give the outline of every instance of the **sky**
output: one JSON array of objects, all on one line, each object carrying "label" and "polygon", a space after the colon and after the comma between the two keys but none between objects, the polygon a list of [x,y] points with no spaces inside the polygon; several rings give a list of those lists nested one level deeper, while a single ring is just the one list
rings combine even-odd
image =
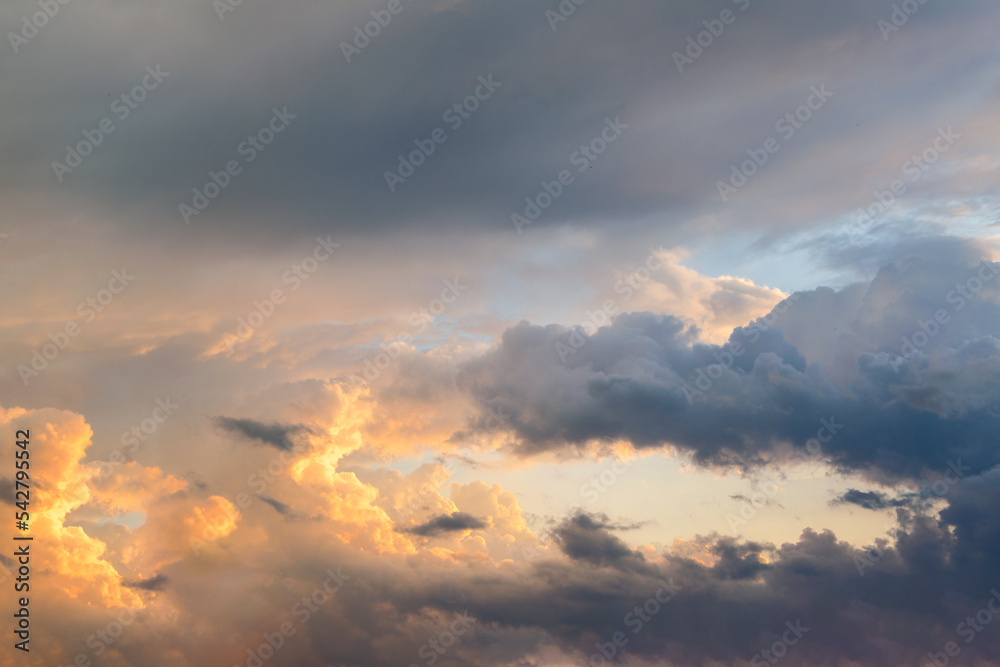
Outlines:
[{"label": "sky", "polygon": [[985,0],[513,0],[191,1],[13,0],[0,6],[0,91],[5,107],[0,129],[0,458],[0,502],[14,516],[0,565],[5,615],[0,667],[536,667],[1000,665],[1000,446],[1000,130],[1000,8]]}]

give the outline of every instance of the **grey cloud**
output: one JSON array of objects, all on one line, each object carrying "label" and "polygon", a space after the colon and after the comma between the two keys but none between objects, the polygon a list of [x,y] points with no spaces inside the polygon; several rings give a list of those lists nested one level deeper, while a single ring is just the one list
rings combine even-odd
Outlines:
[{"label": "grey cloud", "polygon": [[250,419],[241,419],[219,416],[213,422],[224,431],[238,435],[255,442],[268,445],[284,451],[290,451],[294,449],[295,445],[290,436],[303,432],[306,428],[301,425],[291,425],[275,423],[269,424]]},{"label": "grey cloud", "polygon": [[[676,446],[691,453],[700,464],[753,467],[783,445],[805,446],[811,439],[820,439],[823,458],[847,469],[863,470],[876,477],[918,479],[924,471],[943,470],[960,457],[978,473],[1000,462],[992,441],[1000,418],[993,380],[1000,357],[1000,345],[993,336],[1000,328],[1000,283],[986,283],[977,297],[962,300],[962,308],[947,301],[957,283],[977,274],[984,249],[945,240],[886,265],[869,285],[801,293],[781,307],[788,311],[734,331],[727,346],[697,344],[685,323],[673,317],[642,313],[625,314],[592,335],[559,326],[536,326],[524,322],[506,332],[497,348],[463,367],[458,382],[482,407],[482,422],[494,414],[510,415],[504,427],[517,436],[521,454],[575,447],[603,438],[626,438],[638,447]],[[953,316],[923,345],[902,357],[902,336],[911,336],[943,307]],[[845,299],[850,306],[826,308],[827,302]]]},{"label": "grey cloud", "polygon": [[890,505],[886,494],[878,492],[864,492],[854,489],[850,489],[839,498],[834,500],[834,504],[851,504],[856,505],[865,509],[874,510],[884,509]]},{"label": "grey cloud", "polygon": [[[525,629],[539,629],[579,660],[596,653],[595,642],[607,642],[620,630],[629,637],[624,657],[678,664],[699,664],[709,661],[744,665],[782,636],[788,622],[809,628],[807,641],[800,642],[783,661],[791,665],[840,665],[847,659],[863,665],[916,663],[956,638],[955,627],[990,598],[1000,546],[997,518],[998,469],[960,481],[947,496],[949,507],[938,516],[900,508],[893,537],[862,549],[838,540],[832,532],[805,529],[798,541],[779,545],[720,538],[707,545],[715,560],[711,565],[667,553],[661,563],[645,562],[639,552],[611,541],[602,516],[573,515],[558,526],[564,535],[591,540],[569,561],[547,559],[532,564],[530,570],[503,570],[456,579],[452,573],[406,583],[379,581],[378,594],[390,596],[400,614],[413,613],[422,608],[468,609],[482,627],[504,628],[527,651],[546,640],[524,640]],[[990,659],[1000,648],[993,633],[983,633],[962,649],[965,659]],[[460,650],[468,661],[482,655],[491,640],[478,635],[464,639]],[[645,622],[637,623],[643,606],[658,594],[664,599],[665,583],[678,589],[669,602],[649,605]],[[369,606],[372,591],[350,591],[350,605]],[[390,623],[372,629],[377,634],[391,633]],[[622,567],[631,560],[644,567]],[[343,654],[332,647],[326,657]]]},{"label": "grey cloud", "polygon": [[[914,94],[937,110],[983,73],[963,50],[938,54],[947,77],[933,69],[911,80],[892,75],[910,60],[883,44],[875,21],[892,13],[892,2],[852,0],[833,7],[821,2],[754,3],[683,75],[675,70],[672,54],[733,3],[722,0],[586,4],[553,33],[543,13],[559,3],[470,1],[445,5],[411,4],[349,65],[339,46],[384,3],[379,0],[346,6],[297,0],[280,8],[244,4],[220,23],[210,5],[191,2],[174,5],[169,22],[155,22],[157,9],[149,2],[135,5],[124,30],[106,30],[117,8],[111,2],[93,3],[87,16],[70,4],[19,54],[2,63],[12,129],[0,141],[13,160],[0,166],[12,196],[58,188],[64,205],[85,202],[96,213],[131,214],[157,229],[184,227],[176,208],[232,159],[243,160],[236,146],[266,125],[272,109],[286,107],[298,117],[199,216],[198,241],[231,242],[231,232],[272,234],[275,216],[294,231],[441,229],[510,229],[509,215],[569,165],[570,154],[598,135],[606,118],[619,117],[632,127],[539,219],[537,227],[573,222],[603,225],[672,211],[681,219],[706,204],[718,204],[714,183],[772,131],[775,119],[801,103],[811,84],[830,83],[839,106],[789,146],[771,172],[758,178],[768,193],[778,175],[799,180],[812,196],[819,187],[811,157],[828,155],[831,144],[853,143],[862,159],[868,139],[857,127],[889,137]],[[959,0],[922,8],[906,29],[914,34],[930,26],[981,26],[991,6],[979,0]],[[56,184],[50,164],[108,115],[118,128],[61,184]],[[383,175],[437,127],[448,128],[449,139],[391,196]],[[110,101],[141,81],[144,66],[157,64],[171,74],[128,118],[117,120]],[[503,86],[455,131],[441,118],[444,110],[474,92],[478,77],[493,73]],[[829,42],[850,42],[860,57],[819,47]],[[6,25],[18,25],[22,10],[10,5],[0,16]],[[750,216],[750,224],[765,227],[773,206]],[[52,76],[47,63],[63,62],[62,78]],[[887,109],[880,122],[864,110],[876,106]],[[50,83],[42,90],[30,84],[44,75]],[[761,75],[781,66],[782,78]],[[928,86],[942,92],[926,100]],[[906,120],[923,128],[926,119]]]},{"label": "grey cloud", "polygon": [[917,506],[919,496],[912,494],[906,494],[893,498],[884,493],[876,491],[870,491],[866,492],[855,489],[851,489],[830,502],[834,505],[855,505],[864,509],[873,510],[881,510],[889,508],[908,507]]},{"label": "grey cloud", "polygon": [[162,591],[170,580],[165,574],[159,574],[151,578],[131,583],[126,584],[128,587],[142,590],[153,591]]},{"label": "grey cloud", "polygon": [[[622,540],[609,531],[622,528],[608,522],[607,517],[600,515],[591,515],[581,512],[570,518],[557,527],[553,532],[555,540],[565,554],[574,561],[600,567],[607,566],[627,570],[651,572],[642,555],[635,552]],[[626,530],[635,526],[625,526]]]},{"label": "grey cloud", "polygon": [[258,498],[276,510],[280,515],[286,516],[294,513],[288,505],[268,496],[258,495]]},{"label": "grey cloud", "polygon": [[13,479],[1,476],[0,477],[0,499],[12,506],[15,502],[15,484]]},{"label": "grey cloud", "polygon": [[426,537],[431,537],[450,532],[455,532],[473,529],[485,528],[486,524],[481,520],[469,514],[462,512],[455,512],[451,514],[439,515],[422,524],[404,530],[404,532]]}]

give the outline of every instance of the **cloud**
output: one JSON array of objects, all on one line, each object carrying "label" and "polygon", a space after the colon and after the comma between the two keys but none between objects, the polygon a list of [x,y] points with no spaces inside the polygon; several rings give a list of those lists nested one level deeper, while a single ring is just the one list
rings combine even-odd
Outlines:
[{"label": "cloud", "polygon": [[733,331],[725,345],[698,344],[696,331],[675,317],[644,313],[621,314],[612,324],[591,333],[555,325],[539,326],[523,322],[505,332],[497,348],[464,365],[457,381],[479,404],[482,415],[471,425],[482,426],[496,414],[505,415],[504,429],[517,439],[517,451],[523,455],[577,448],[604,439],[626,439],[639,448],[679,448],[704,465],[750,467],[812,441],[826,461],[879,478],[918,479],[923,471],[945,469],[959,458],[979,473],[1000,462],[989,435],[1000,426],[995,378],[1000,365],[1000,282],[990,282],[989,250],[975,243],[946,240],[906,254],[885,266],[871,282],[837,291],[824,288],[793,295],[768,316]]},{"label": "cloud", "polygon": [[554,530],[553,534],[562,551],[573,560],[584,562],[599,566],[632,567],[640,566],[645,560],[642,555],[635,552],[620,539],[609,532],[617,527],[607,522],[607,517],[579,513],[569,519]]},{"label": "cloud", "polygon": [[486,524],[478,518],[462,512],[455,512],[451,514],[439,515],[420,525],[405,529],[406,532],[426,537],[436,536],[443,533],[485,528]]},{"label": "cloud", "polygon": [[135,588],[150,591],[163,591],[170,578],[162,574],[159,574],[151,578],[127,584],[125,584],[131,588]]},{"label": "cloud", "polygon": [[250,419],[239,419],[220,416],[215,419],[215,423],[222,429],[230,433],[240,435],[249,440],[268,445],[284,451],[292,451],[296,445],[289,436],[306,431],[305,427],[301,425],[288,425],[275,423],[269,424]]},{"label": "cloud", "polygon": [[258,498],[272,507],[281,515],[288,515],[292,513],[291,508],[287,505],[273,498],[261,495]]},{"label": "cloud", "polygon": [[877,492],[864,492],[854,489],[850,489],[840,497],[831,502],[835,504],[851,504],[859,506],[865,509],[874,510],[883,509],[890,506],[888,498],[885,493]]},{"label": "cloud", "polygon": [[912,494],[894,498],[890,498],[887,494],[876,491],[869,491],[865,492],[855,489],[850,489],[830,503],[834,505],[841,505],[846,504],[855,505],[867,510],[879,510],[900,507],[907,507],[915,505],[916,497]]},{"label": "cloud", "polygon": [[690,256],[687,252],[676,250],[662,250],[651,256],[661,263],[659,269],[649,272],[647,282],[642,281],[647,275],[642,266],[634,272],[625,272],[618,275],[615,291],[631,311],[643,311],[675,314],[696,325],[702,339],[718,343],[725,342],[735,327],[768,314],[774,306],[789,296],[785,292],[755,284],[749,280],[731,276],[707,277],[681,263]]},{"label": "cloud", "polygon": [[[722,661],[742,665],[781,636],[789,622],[808,628],[805,640],[789,653],[788,664],[835,665],[847,658],[861,664],[910,664],[955,638],[953,628],[988,599],[1000,550],[998,469],[977,475],[968,474],[947,488],[945,508],[936,515],[927,509],[900,508],[893,534],[867,549],[838,540],[833,533],[806,529],[797,541],[781,544],[716,537],[702,539],[698,549],[635,549],[612,533],[636,527],[633,522],[577,512],[559,521],[551,532],[558,549],[541,551],[529,559],[512,559],[489,544],[476,558],[470,549],[376,550],[376,542],[352,536],[353,524],[376,530],[385,522],[372,517],[350,525],[338,513],[298,523],[252,504],[242,509],[220,497],[197,499],[183,489],[147,503],[148,523],[131,534],[109,539],[106,566],[124,590],[140,595],[158,594],[144,601],[149,621],[131,625],[116,647],[125,664],[135,664],[155,646],[184,646],[171,662],[194,666],[209,651],[220,651],[227,660],[239,660],[206,637],[227,629],[249,646],[283,618],[275,614],[315,590],[327,568],[341,565],[353,579],[322,607],[275,663],[360,664],[383,667],[412,661],[420,646],[450,627],[456,610],[467,610],[477,621],[447,655],[452,661],[505,664],[543,654],[566,663],[585,659],[618,632],[628,632],[627,657],[633,663]],[[517,541],[523,520],[512,495],[480,482],[452,487],[453,511],[434,514],[416,526],[432,526],[445,545],[453,532],[495,533],[498,543]],[[318,475],[324,453],[314,450],[300,474],[291,470],[280,493],[296,506],[305,506],[320,487],[334,491],[346,509],[371,507],[372,488],[341,473]],[[238,612],[219,605],[220,571],[253,593]],[[962,650],[965,657],[988,662],[1000,645],[986,632]],[[81,637],[109,622],[101,614],[72,607],[72,622],[83,627]],[[435,463],[415,479],[431,479],[435,490],[443,479]],[[175,642],[196,626],[208,631],[191,645]],[[651,604],[667,584],[677,591],[668,603]],[[62,658],[64,663],[82,649],[69,641]],[[150,574],[141,577],[115,575],[117,567]],[[102,491],[105,495],[131,486],[117,481]],[[77,583],[78,595],[105,582]],[[122,466],[118,475],[139,474],[134,463]]]},{"label": "cloud", "polygon": [[0,476],[0,500],[8,504],[13,505],[15,501],[15,480],[7,477]]},{"label": "cloud", "polygon": [[[241,3],[220,22],[216,2],[134,3],[65,3],[14,56],[3,59],[0,188],[12,227],[2,230],[0,366],[13,379],[20,363],[46,365],[39,378],[0,385],[0,428],[0,459],[13,461],[12,433],[31,429],[32,569],[33,665],[83,664],[78,655],[115,667],[200,667],[206,664],[390,666],[416,664],[519,667],[614,662],[597,654],[622,632],[629,665],[751,665],[797,622],[810,628],[781,666],[921,664],[955,640],[963,663],[996,666],[1000,640],[991,627],[967,644],[958,632],[996,590],[1000,547],[1000,282],[983,280],[973,297],[960,293],[996,254],[996,242],[943,237],[942,230],[975,235],[996,218],[996,3],[972,0],[924,4],[886,44],[877,24],[893,15],[893,0],[839,2],[690,0],[583,3],[554,31],[546,14],[559,0],[409,2],[349,64],[341,47],[386,9],[386,1]],[[690,477],[643,472],[599,499],[616,518],[575,510],[576,492],[560,497],[582,458],[609,452],[609,444],[645,455],[660,451],[711,470],[772,471],[794,447],[828,466],[821,513],[787,541],[712,535],[635,545],[661,491],[687,511]],[[848,245],[842,230],[938,131],[951,122],[962,139],[901,195],[868,235]],[[717,188],[819,84],[835,96],[726,203]],[[490,75],[502,84],[391,194],[385,180]],[[885,533],[857,545],[822,527],[847,506],[896,517]],[[125,263],[138,279],[91,323],[73,315]],[[293,291],[284,274],[301,270],[316,237],[330,233],[345,249]],[[277,107],[296,117],[250,163],[237,147],[264,127]],[[116,128],[60,182],[52,170],[110,115]],[[726,8],[736,16],[683,73],[673,61]],[[149,65],[170,75],[123,119],[112,102],[138,84]],[[618,297],[620,317],[597,331],[559,325]],[[617,283],[648,249],[666,262],[633,294]],[[577,160],[610,118],[628,129],[581,171]],[[189,227],[177,212],[213,179],[221,190]],[[553,202],[519,236],[510,219],[547,189]],[[469,293],[430,318],[443,278],[467,280]],[[255,321],[279,287],[287,300],[232,349],[222,342]],[[39,7],[4,2],[0,19],[16,35]],[[31,357],[56,343],[69,320],[86,325],[54,359]],[[320,605],[314,596],[332,568],[351,577]],[[414,335],[383,370],[379,348],[403,331]],[[439,653],[458,614],[470,614],[472,627]],[[0,475],[0,504],[13,512],[12,468]],[[286,621],[296,629],[277,650],[268,642]],[[10,586],[17,562],[4,554],[0,582]],[[157,400],[168,395],[181,407],[165,421]],[[227,160],[237,160],[242,172],[220,186]],[[552,196],[561,169],[575,180]],[[355,384],[344,378],[366,371],[379,379]]]},{"label": "cloud", "polygon": [[[996,527],[998,488],[995,471],[962,480],[948,497],[953,506],[938,516],[902,511],[892,537],[863,549],[838,540],[832,532],[806,529],[797,541],[778,545],[718,537],[707,544],[713,562],[709,565],[669,551],[650,561],[611,536],[603,518],[579,514],[567,518],[558,528],[570,559],[547,558],[526,569],[515,565],[503,567],[485,579],[473,573],[463,577],[427,571],[404,584],[384,582],[378,589],[387,596],[392,585],[398,610],[414,610],[423,607],[468,609],[484,625],[495,623],[513,638],[526,628],[541,630],[558,645],[564,662],[584,660],[619,630],[628,633],[627,658],[640,664],[717,662],[744,665],[782,636],[787,623],[802,623],[808,638],[789,652],[789,665],[837,665],[848,659],[862,665],[915,663],[955,638],[954,629],[970,612],[982,607],[994,586],[990,564],[1000,553]],[[989,660],[1000,645],[994,636],[983,634],[962,650],[967,659]],[[668,604],[647,603],[663,590],[664,582],[679,589]],[[530,653],[541,649],[533,640],[519,650]],[[478,636],[462,642],[475,645]]]},{"label": "cloud", "polygon": [[[803,103],[810,86],[825,83],[835,92],[830,113],[814,121],[742,191],[740,229],[786,229],[817,211],[849,213],[871,198],[871,182],[889,182],[913,150],[912,137],[934,131],[939,119],[969,116],[962,90],[989,76],[988,63],[969,57],[966,49],[928,54],[920,48],[930,30],[952,43],[985,36],[993,6],[969,0],[919,14],[905,28],[913,41],[899,40],[888,50],[876,25],[892,8],[851,0],[832,12],[816,5],[751,6],[681,75],[672,56],[732,2],[640,1],[621,9],[588,5],[554,33],[543,11],[529,1],[410,6],[350,64],[340,49],[383,3],[342,6],[308,0],[295,0],[286,14],[264,6],[226,16],[225,23],[196,3],[179,7],[168,29],[155,35],[141,28],[155,18],[152,6],[137,6],[126,30],[109,37],[102,27],[116,15],[113,3],[96,4],[92,20],[67,11],[44,30],[49,35],[74,34],[74,41],[35,38],[11,64],[4,91],[19,129],[0,135],[6,154],[19,156],[1,167],[8,193],[28,205],[42,184],[56,182],[51,165],[106,116],[116,124],[96,154],[64,178],[58,207],[85,204],[95,220],[142,207],[147,227],[184,226],[177,209],[232,159],[243,160],[237,146],[266,125],[275,105],[298,117],[240,172],[198,220],[213,220],[192,243],[230,244],[234,229],[250,236],[328,231],[331,225],[373,235],[404,229],[490,229],[513,212],[563,169],[573,169],[579,183],[532,228],[584,223],[612,230],[623,220],[690,219],[720,203],[714,184],[770,132],[779,117]],[[632,128],[585,173],[575,171],[569,157],[617,115]],[[450,138],[393,194],[384,176],[439,126]],[[122,120],[109,101],[138,85],[146,66],[160,64],[171,74],[134,112]],[[442,113],[474,92],[478,77],[493,73],[504,85],[455,130]],[[26,84],[42,78],[47,57],[72,62],[71,53],[109,67],[68,72],[39,90]],[[951,185],[963,178],[985,195],[987,169],[969,153],[966,173],[941,174]],[[255,79],[255,91],[219,94],[213,81]],[[928,89],[939,91],[920,114],[902,114]],[[603,33],[610,51],[597,55],[588,48],[587,35]],[[243,34],[274,29],[268,44],[245,41]],[[21,10],[9,6],[2,15],[6,25],[20,26]],[[666,66],[635,66],[634,45],[642,45],[646,59]],[[30,113],[53,94],[52,119]],[[882,117],[856,115],[867,103],[886,110]],[[916,59],[926,66],[903,78],[897,73]],[[280,35],[295,34],[299,49],[282,48]],[[838,148],[854,156],[854,161],[826,159]],[[780,61],[785,77],[761,77]],[[333,147],[324,140],[329,127],[339,128]],[[176,49],[176,35],[188,35],[184,49]],[[271,228],[276,216],[283,220],[281,233]],[[722,211],[710,224],[736,215]]]}]

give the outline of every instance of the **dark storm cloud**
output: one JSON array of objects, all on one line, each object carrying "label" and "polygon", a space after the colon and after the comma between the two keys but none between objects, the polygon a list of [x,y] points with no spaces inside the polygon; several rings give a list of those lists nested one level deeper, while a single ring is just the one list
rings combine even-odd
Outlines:
[{"label": "dark storm cloud", "polygon": [[834,504],[851,504],[856,505],[865,509],[874,510],[883,509],[890,506],[888,496],[880,492],[864,492],[854,489],[850,489],[840,497],[833,501]]},{"label": "dark storm cloud", "polygon": [[957,571],[965,570],[986,580],[993,579],[993,585],[998,584],[996,571],[1000,558],[1000,521],[998,517],[998,502],[1000,494],[1000,469],[996,469],[955,486],[949,496],[949,505],[941,514],[942,522],[954,528],[955,539],[952,560]]},{"label": "dark storm cloud", "polygon": [[726,538],[719,541],[711,547],[711,553],[719,558],[713,569],[718,571],[720,578],[739,580],[753,579],[766,570],[766,561],[761,557],[768,550],[768,546],[752,542],[742,544],[733,539]]},{"label": "dark storm cloud", "polygon": [[634,552],[622,540],[611,533],[608,529],[615,529],[614,525],[607,522],[607,518],[601,515],[594,516],[584,513],[579,513],[555,529],[553,534],[562,551],[573,560],[584,562],[600,566],[611,565],[628,569],[641,566],[645,561],[642,555]]},{"label": "dark storm cloud", "polygon": [[917,496],[909,494],[893,498],[882,492],[872,491],[865,492],[855,489],[849,489],[848,491],[831,501],[831,505],[855,505],[864,509],[873,510],[880,510],[890,508],[917,506]]},{"label": "dark storm cloud", "polygon": [[[400,617],[423,609],[468,610],[477,620],[475,633],[465,636],[449,658],[471,661],[488,650],[499,632],[526,653],[542,639],[522,633],[539,630],[579,657],[588,658],[619,631],[626,635],[625,657],[641,657],[654,663],[697,664],[712,660],[743,666],[786,636],[789,622],[803,633],[789,649],[782,664],[835,666],[850,660],[862,665],[922,664],[927,652],[940,652],[949,640],[960,644],[964,660],[991,659],[1000,651],[1000,640],[994,632],[974,633],[974,642],[964,642],[970,626],[962,624],[984,606],[997,587],[995,563],[1000,562],[1000,469],[963,479],[947,494],[948,508],[938,516],[900,509],[894,535],[864,549],[837,540],[833,533],[805,530],[798,541],[777,545],[724,538],[705,543],[715,562],[710,564],[667,554],[662,562],[652,563],[622,544],[614,544],[602,517],[579,514],[564,520],[556,530],[575,539],[585,535],[593,542],[569,561],[539,559],[526,569],[491,568],[490,573],[456,578],[453,572],[404,582],[372,576],[368,585],[344,591],[341,601],[356,618],[370,619],[371,637],[388,636],[399,626],[373,612],[374,600],[391,599]],[[350,650],[332,646],[322,658],[344,657]],[[621,567],[630,560],[644,567]]]},{"label": "dark storm cloud", "polygon": [[[779,445],[810,446],[814,454],[846,468],[865,470],[875,476],[917,479],[926,470],[945,472],[954,463],[979,473],[1000,462],[994,442],[1000,419],[995,379],[1000,366],[1000,279],[978,279],[996,268],[983,262],[983,247],[947,240],[924,247],[924,254],[908,254],[885,266],[868,286],[854,286],[838,293],[826,288],[799,294],[758,325],[736,329],[726,346],[695,344],[692,331],[676,318],[645,313],[624,314],[592,335],[560,326],[537,326],[524,322],[504,333],[500,346],[464,367],[458,381],[482,406],[484,421],[491,414],[509,415],[505,426],[517,436],[522,454],[575,446],[603,438],[626,438],[638,447],[677,446],[692,453],[699,463],[752,466]],[[960,294],[970,284],[977,293]]]},{"label": "dark storm cloud", "polygon": [[238,435],[255,442],[268,445],[284,451],[292,451],[295,445],[289,437],[307,429],[302,425],[292,425],[275,423],[269,424],[250,419],[241,419],[219,416],[213,422],[224,431]]},{"label": "dark storm cloud", "polygon": [[[875,22],[892,14],[890,1],[747,3],[683,0],[585,4],[554,32],[544,14],[557,2],[461,0],[411,3],[348,65],[340,46],[385,3],[380,0],[344,5],[297,0],[282,5],[244,4],[220,22],[211,4],[192,2],[172,4],[169,20],[160,21],[156,5],[138,3],[118,31],[107,30],[114,3],[90,3],[88,15],[70,4],[2,69],[11,130],[0,141],[10,158],[0,168],[12,192],[54,189],[66,196],[153,223],[183,225],[177,208],[235,158],[243,169],[196,220],[211,234],[267,229],[279,214],[284,228],[379,230],[476,224],[492,229],[510,227],[509,216],[566,168],[579,179],[536,225],[572,220],[635,219],[655,211],[681,209],[716,200],[715,183],[745,151],[759,143],[783,113],[800,105],[812,84],[830,83],[839,105],[798,148],[820,148],[831,136],[851,140],[873,99],[891,109],[928,88],[927,74],[884,91],[884,70],[904,57],[886,48]],[[726,8],[739,16],[685,74],[678,73],[672,56]],[[50,166],[108,116],[116,128],[60,185]],[[440,126],[449,138],[391,195],[384,175]],[[606,119],[619,118],[631,127],[582,173],[569,163],[571,153],[600,135]],[[961,0],[923,6],[905,30],[967,18],[987,6],[981,1]],[[125,119],[112,109],[113,100],[142,82],[145,67],[159,65],[170,74]],[[296,117],[251,163],[237,146],[269,123],[274,107]],[[470,96],[490,74],[501,83],[458,128],[442,117],[445,110]],[[837,58],[820,46],[825,40],[855,41],[861,36],[867,58]],[[930,82],[943,92],[980,74],[959,56],[954,73]],[[10,5],[0,16],[9,27],[19,25],[22,10]],[[765,74],[780,66],[785,71],[781,81]]]},{"label": "dark storm cloud", "polygon": [[426,537],[436,536],[444,533],[485,528],[486,524],[481,520],[469,514],[461,512],[455,512],[451,514],[444,514],[437,516],[422,524],[404,530],[404,532]]}]

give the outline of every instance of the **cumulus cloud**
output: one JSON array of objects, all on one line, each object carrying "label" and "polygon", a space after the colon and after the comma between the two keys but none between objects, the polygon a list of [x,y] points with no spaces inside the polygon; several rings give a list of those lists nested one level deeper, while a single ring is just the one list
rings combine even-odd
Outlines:
[{"label": "cumulus cloud", "polygon": [[[161,500],[146,504],[147,525],[108,543],[124,562],[104,566],[123,590],[158,596],[145,601],[147,620],[129,627],[114,653],[128,665],[155,645],[184,646],[171,660],[195,666],[206,651],[223,659],[240,660],[205,637],[176,643],[194,627],[235,630],[248,647],[283,619],[294,620],[295,601],[316,591],[329,568],[340,567],[351,577],[329,602],[319,605],[275,664],[309,661],[386,666],[414,659],[421,646],[449,628],[458,612],[476,619],[471,630],[448,652],[449,661],[510,663],[543,655],[569,661],[586,659],[619,631],[628,633],[627,658],[636,663],[719,661],[742,665],[779,639],[789,622],[808,629],[807,638],[788,657],[789,664],[836,665],[845,658],[844,637],[850,637],[848,657],[862,664],[912,661],[954,639],[953,627],[987,600],[1000,543],[996,537],[997,473],[967,474],[948,489],[944,511],[901,509],[892,535],[872,545],[850,545],[828,532],[806,530],[797,541],[780,545],[722,537],[703,538],[697,548],[635,549],[614,533],[636,527],[634,523],[577,511],[552,527],[555,550],[527,534],[538,548],[527,558],[513,558],[498,545],[520,542],[526,525],[514,498],[502,490],[479,483],[454,486],[441,511],[414,525],[434,526],[443,542],[430,549],[383,549],[376,559],[351,524],[376,532],[387,518],[364,517],[381,495],[339,473],[309,473],[324,460],[316,450],[294,465],[281,495],[298,506],[325,487],[362,515],[350,524],[337,513],[311,521],[288,522],[283,515],[211,496],[202,500],[164,485]],[[257,593],[235,616],[213,601],[227,585],[220,572]],[[418,478],[431,480],[423,495],[433,500],[447,477],[438,464],[429,464]],[[986,633],[966,649],[966,656],[988,661],[999,647]],[[385,474],[370,479],[379,488],[393,489],[406,478]],[[108,621],[82,610],[73,623],[97,628]],[[480,544],[447,542],[457,524]],[[60,659],[69,660],[81,649],[70,642]],[[116,574],[117,570],[149,573],[141,578]],[[142,471],[123,465],[120,474],[136,475]],[[191,618],[180,623],[176,611],[186,609]],[[335,628],[338,641],[329,641],[329,628]],[[306,549],[286,549],[287,544],[309,545]],[[279,586],[271,573],[284,572]],[[126,508],[125,501],[101,506]]]},{"label": "cumulus cloud", "polygon": [[[18,2],[0,7],[14,56],[3,59],[0,187],[10,221],[0,232],[0,371],[0,460],[13,461],[13,433],[31,430],[32,652],[17,664],[199,667],[205,665],[519,667],[577,664],[757,666],[794,627],[802,632],[781,665],[921,665],[953,640],[962,650],[954,663],[998,666],[998,633],[972,625],[996,589],[1000,547],[1000,286],[996,240],[983,234],[997,215],[996,3],[978,0],[925,3],[885,40],[879,23],[893,16],[893,1],[634,0],[626,3],[445,0],[407,3],[349,63],[342,47],[385,11],[386,1],[132,4],[66,3],[23,45],[13,36],[41,13]],[[734,470],[754,480],[768,471],[811,489],[765,507],[751,536],[684,533],[663,516],[702,518],[706,504],[748,499],[727,475]],[[835,93],[727,202],[718,188],[815,86]],[[860,238],[845,231],[944,125],[962,135]],[[674,56],[725,10],[738,17],[680,72]],[[441,126],[446,140],[391,193],[386,178]],[[291,121],[251,162],[237,148],[277,111]],[[110,106],[140,82],[150,66],[170,73],[123,119]],[[442,117],[490,75],[500,85],[455,128]],[[71,173],[53,172],[106,118],[116,126]],[[578,162],[607,121],[628,127],[598,158]],[[178,212],[212,179],[221,191],[188,226]],[[553,201],[520,233],[509,223],[546,190]],[[138,278],[106,304],[104,286],[122,266]],[[311,271],[311,247],[331,235],[343,247]],[[642,454],[626,475],[601,467],[608,453]],[[14,511],[13,468],[0,470],[0,505]],[[784,538],[770,538],[783,508],[804,515]],[[814,461],[827,477],[802,483],[790,461]],[[445,279],[469,285],[453,303],[440,299]],[[598,328],[590,314],[610,300],[617,317]],[[848,537],[825,522],[844,516],[862,526]],[[18,563],[1,555],[0,584],[10,585]],[[647,276],[633,268],[646,254],[663,264]],[[242,172],[220,185],[228,160],[237,160]],[[553,26],[550,13],[573,5],[572,17]],[[293,630],[276,649],[269,641],[287,624]],[[553,195],[562,168],[574,179]],[[812,493],[816,516],[796,501]]]},{"label": "cumulus cloud", "polygon": [[662,250],[654,254],[656,270],[648,271],[642,265],[637,270],[619,274],[615,292],[621,293],[629,310],[677,314],[696,325],[702,339],[719,343],[724,342],[735,327],[768,314],[776,304],[785,299],[788,295],[779,290],[757,285],[748,280],[732,276],[709,277],[681,264],[690,253],[676,250],[668,251]]},{"label": "cumulus cloud", "polygon": [[[508,415],[504,428],[515,436],[522,454],[584,446],[602,438],[626,439],[638,447],[679,448],[706,465],[751,467],[792,447],[803,449],[809,442],[825,461],[880,477],[918,479],[922,470],[941,470],[960,458],[979,473],[999,463],[989,435],[1000,425],[995,381],[1000,349],[993,335],[1000,329],[1000,282],[990,282],[995,270],[989,250],[976,244],[946,241],[887,264],[869,285],[852,286],[838,292],[824,288],[791,296],[766,317],[734,330],[725,345],[698,344],[696,332],[676,317],[642,313],[625,314],[590,335],[579,329],[523,323],[507,331],[495,349],[463,366],[459,384],[476,399],[482,411],[481,424],[495,414]],[[850,301],[851,307],[825,308],[830,301]]]}]

